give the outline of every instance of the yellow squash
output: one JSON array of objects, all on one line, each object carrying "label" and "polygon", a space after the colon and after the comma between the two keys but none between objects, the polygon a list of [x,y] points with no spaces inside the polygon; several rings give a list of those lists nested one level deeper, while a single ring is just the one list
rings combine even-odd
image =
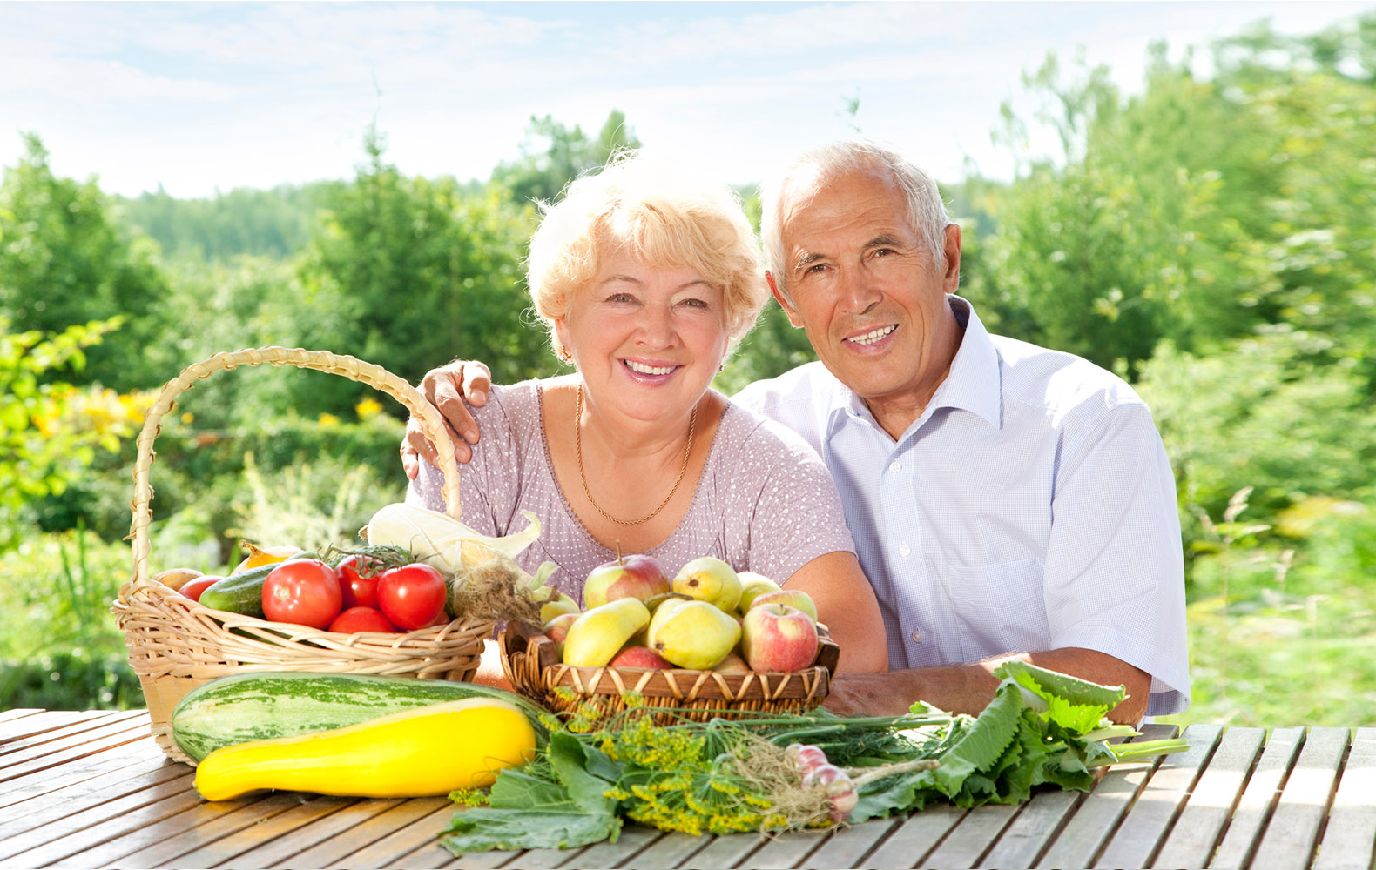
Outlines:
[{"label": "yellow squash", "polygon": [[345,796],[393,798],[445,795],[456,789],[491,786],[499,770],[527,762],[535,755],[536,735],[524,713],[506,702],[480,697],[436,704],[382,717],[332,731],[250,742],[220,748],[210,753],[197,768],[195,787],[207,800],[226,800],[260,789],[279,789]]}]

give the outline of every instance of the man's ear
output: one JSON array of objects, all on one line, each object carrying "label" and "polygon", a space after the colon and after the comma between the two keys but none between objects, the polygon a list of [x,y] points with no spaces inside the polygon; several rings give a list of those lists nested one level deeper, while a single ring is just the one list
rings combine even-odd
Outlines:
[{"label": "man's ear", "polygon": [[959,288],[961,257],[961,229],[959,224],[953,222],[946,227],[944,235],[944,243],[943,247],[946,261],[946,267],[943,279],[943,289],[946,294],[955,294]]},{"label": "man's ear", "polygon": [[803,328],[797,312],[791,301],[779,289],[773,273],[766,271],[766,279],[771,292],[785,313],[794,328]]}]

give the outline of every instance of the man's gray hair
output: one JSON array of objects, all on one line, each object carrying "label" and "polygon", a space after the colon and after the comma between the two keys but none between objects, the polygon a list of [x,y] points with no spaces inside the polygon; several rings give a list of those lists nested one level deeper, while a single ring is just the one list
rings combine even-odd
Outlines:
[{"label": "man's gray hair", "polygon": [[909,224],[926,244],[937,267],[944,270],[946,265],[944,248],[945,230],[951,223],[935,181],[924,171],[892,150],[866,140],[849,140],[829,144],[804,153],[785,168],[782,173],[761,187],[761,232],[767,268],[773,275],[780,292],[788,296],[786,285],[788,271],[782,237],[782,198],[792,182],[805,173],[820,183],[835,179],[850,172],[879,170],[887,172],[907,200]]}]

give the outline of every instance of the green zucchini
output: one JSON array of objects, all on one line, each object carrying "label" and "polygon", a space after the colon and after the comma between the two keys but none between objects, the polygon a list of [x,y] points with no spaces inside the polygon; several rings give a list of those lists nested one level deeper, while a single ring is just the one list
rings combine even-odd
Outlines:
[{"label": "green zucchini", "polygon": [[267,577],[278,564],[275,563],[258,567],[229,576],[214,583],[203,591],[199,601],[202,605],[212,609],[262,618],[264,614],[262,603],[262,590]]},{"label": "green zucchini", "polygon": [[198,762],[216,748],[251,741],[336,729],[392,713],[436,703],[477,697],[496,698],[513,704],[527,714],[542,746],[547,732],[540,718],[550,716],[547,711],[515,693],[471,683],[444,680],[395,678],[349,674],[257,673],[223,677],[199,687],[184,697],[171,714],[172,737],[186,754]]}]

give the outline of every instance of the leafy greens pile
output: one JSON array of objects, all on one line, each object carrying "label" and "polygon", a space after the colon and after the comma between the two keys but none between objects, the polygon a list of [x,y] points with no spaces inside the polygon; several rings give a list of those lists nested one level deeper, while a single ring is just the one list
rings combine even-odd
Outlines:
[{"label": "leafy greens pile", "polygon": [[1113,726],[1103,717],[1125,697],[1122,687],[1106,687],[1023,663],[1007,661],[995,673],[1002,681],[991,703],[976,717],[946,714],[917,703],[901,717],[840,717],[821,711],[805,715],[750,715],[657,727],[634,709],[580,731],[573,727],[554,733],[537,759],[521,768],[504,770],[487,794],[467,792],[451,796],[472,808],[457,813],[441,843],[452,852],[576,847],[617,838],[625,819],[689,834],[784,830],[833,824],[820,786],[806,786],[787,759],[785,747],[803,742],[822,748],[831,764],[844,766],[855,782],[858,799],[847,820],[852,823],[916,811],[939,801],[964,807],[1022,802],[1039,784],[1088,791],[1098,766],[1187,748],[1181,739],[1108,745],[1106,739],[1137,734],[1130,726]]}]

